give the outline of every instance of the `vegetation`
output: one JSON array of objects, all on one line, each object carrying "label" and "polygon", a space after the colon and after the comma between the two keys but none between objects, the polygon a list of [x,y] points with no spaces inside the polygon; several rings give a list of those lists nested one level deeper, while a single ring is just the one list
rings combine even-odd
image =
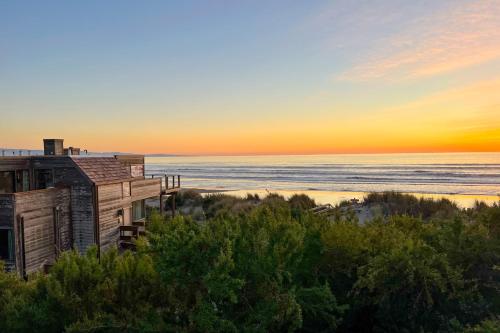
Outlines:
[{"label": "vegetation", "polygon": [[418,198],[414,196],[395,192],[385,192],[381,193],[371,193],[367,195],[364,201],[367,205],[377,204],[381,206],[385,216],[396,215],[404,215],[426,219],[433,217],[451,218],[460,212],[456,204],[447,199],[443,198],[438,200],[427,198]]},{"label": "vegetation", "polygon": [[73,252],[64,253],[48,274],[31,276],[25,281],[7,273],[0,273],[0,332],[293,332],[500,332],[500,204],[489,206],[478,203],[473,209],[463,210],[448,201],[421,200],[411,196],[392,193],[368,195],[366,202],[371,205],[382,205],[384,214],[361,225],[353,215],[316,216],[308,210],[316,204],[307,196],[295,196],[287,200],[276,194],[262,199],[252,196],[240,199],[224,195],[200,197],[191,193],[177,202],[182,206],[195,204],[203,207],[203,217],[180,216],[167,221],[155,213],[150,218],[147,237],[138,240],[136,253],[108,251],[98,261],[95,248],[83,255]]}]

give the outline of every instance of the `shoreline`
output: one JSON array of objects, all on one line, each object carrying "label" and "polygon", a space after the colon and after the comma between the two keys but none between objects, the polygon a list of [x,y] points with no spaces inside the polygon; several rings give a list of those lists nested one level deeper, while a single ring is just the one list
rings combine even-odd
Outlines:
[{"label": "shoreline", "polygon": [[[369,192],[341,191],[306,190],[276,190],[254,189],[243,190],[225,189],[191,188],[186,188],[182,190],[192,190],[204,195],[220,193],[242,197],[248,194],[257,194],[260,196],[265,196],[269,193],[276,193],[282,195],[287,198],[295,194],[305,194],[314,199],[319,204],[330,204],[334,205],[346,200],[357,199],[361,201]],[[500,201],[500,195],[460,194],[432,193],[423,193],[401,192],[401,193],[413,195],[418,198],[426,198],[439,199],[444,198],[454,202],[459,206],[463,208],[468,208],[473,207],[476,201],[484,202],[489,205],[491,205]]]}]

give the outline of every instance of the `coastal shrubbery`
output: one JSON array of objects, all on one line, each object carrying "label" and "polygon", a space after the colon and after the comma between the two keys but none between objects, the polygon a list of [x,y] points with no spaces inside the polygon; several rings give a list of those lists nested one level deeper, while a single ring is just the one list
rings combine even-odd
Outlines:
[{"label": "coastal shrubbery", "polygon": [[415,217],[421,217],[425,219],[432,217],[450,218],[461,211],[455,203],[445,198],[437,200],[429,198],[418,198],[412,195],[404,194],[396,192],[383,192],[381,193],[369,193],[365,198],[364,203],[367,205],[381,205],[384,216],[397,215],[407,215]]},{"label": "coastal shrubbery", "polygon": [[[278,194],[270,193],[265,197],[261,199],[258,195],[249,193],[244,197],[238,197],[222,193],[214,193],[203,196],[197,192],[192,190],[186,190],[180,192],[176,197],[176,205],[180,208],[182,212],[187,213],[196,220],[202,220],[209,219],[214,217],[222,212],[227,212],[237,214],[242,213],[246,213],[258,205],[267,203],[271,201],[276,201],[287,202],[292,210],[296,212],[313,208],[316,206],[315,201],[305,194],[294,194],[288,200]],[[200,214],[198,207],[202,209],[203,214]]]},{"label": "coastal shrubbery", "polygon": [[367,197],[369,204],[384,204],[384,214],[361,225],[353,216],[316,216],[308,210],[315,202],[301,195],[288,200],[276,194],[262,199],[252,196],[241,199],[222,195],[184,198],[200,202],[206,218],[202,221],[183,215],[167,221],[155,213],[150,218],[147,237],[138,241],[137,252],[118,255],[116,250],[105,252],[98,261],[94,248],[84,255],[73,252],[65,253],[47,275],[32,275],[27,282],[5,273],[0,273],[0,332],[276,332],[288,331],[311,332],[498,332],[500,328],[500,205],[477,205],[474,209],[463,210],[448,202],[431,202],[392,193]]}]

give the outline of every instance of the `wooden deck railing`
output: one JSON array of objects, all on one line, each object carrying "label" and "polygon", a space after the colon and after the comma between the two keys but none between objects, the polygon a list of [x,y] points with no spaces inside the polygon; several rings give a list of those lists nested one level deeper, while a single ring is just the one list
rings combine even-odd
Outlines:
[{"label": "wooden deck railing", "polygon": [[176,175],[156,174],[150,174],[151,178],[161,178],[162,180],[162,190],[169,190],[179,188],[181,187],[181,177],[180,175]]},{"label": "wooden deck railing", "polygon": [[130,241],[133,239],[137,239],[139,233],[138,226],[132,225],[123,225],[119,227],[120,235],[120,240],[125,241]]}]

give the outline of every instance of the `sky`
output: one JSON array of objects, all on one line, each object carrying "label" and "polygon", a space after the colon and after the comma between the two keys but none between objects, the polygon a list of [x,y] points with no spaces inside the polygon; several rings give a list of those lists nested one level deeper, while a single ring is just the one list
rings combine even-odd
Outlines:
[{"label": "sky", "polygon": [[210,0],[154,1],[0,1],[0,147],[34,149],[42,148],[42,138],[64,138],[66,144],[94,151],[188,154],[293,154],[500,151],[500,0],[460,1],[401,0],[339,1]]}]

